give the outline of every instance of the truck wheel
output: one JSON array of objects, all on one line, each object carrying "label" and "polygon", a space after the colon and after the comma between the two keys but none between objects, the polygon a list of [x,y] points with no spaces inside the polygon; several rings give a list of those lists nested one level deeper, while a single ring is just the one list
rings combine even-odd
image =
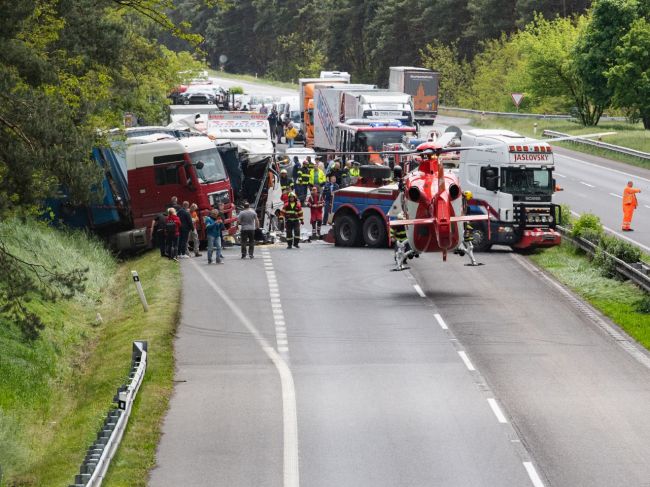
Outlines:
[{"label": "truck wheel", "polygon": [[344,215],[334,218],[334,228],[335,246],[352,247],[356,246],[360,235],[359,221],[356,217],[349,215]]},{"label": "truck wheel", "polygon": [[387,247],[387,234],[385,221],[377,215],[371,215],[363,222],[363,240],[368,247],[375,248]]},{"label": "truck wheel", "polygon": [[373,165],[364,165],[359,168],[361,178],[374,179],[387,179],[391,178],[392,174],[391,168],[387,166]]},{"label": "truck wheel", "polygon": [[486,228],[483,226],[479,226],[473,230],[473,246],[475,251],[480,252],[485,252],[489,251],[492,246],[489,242]]}]

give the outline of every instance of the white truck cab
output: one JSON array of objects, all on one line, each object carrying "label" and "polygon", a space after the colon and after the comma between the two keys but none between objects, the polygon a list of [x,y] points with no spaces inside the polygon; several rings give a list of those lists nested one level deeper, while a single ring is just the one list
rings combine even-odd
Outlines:
[{"label": "white truck cab", "polygon": [[555,230],[558,206],[553,204],[552,197],[555,190],[554,172],[554,158],[552,148],[546,143],[506,130],[490,130],[476,129],[463,132],[461,140],[464,147],[486,146],[478,148],[461,151],[458,173],[462,189],[471,191],[474,196],[469,206],[470,213],[488,213],[490,217],[490,227],[478,225],[475,231],[475,246],[485,250],[493,244],[502,244],[521,249],[558,245],[561,237]]},{"label": "white truck cab", "polygon": [[343,105],[342,109],[345,115],[344,119],[393,119],[398,120],[407,125],[414,125],[414,116],[411,96],[403,93],[380,90],[369,90],[346,93],[342,101]]}]

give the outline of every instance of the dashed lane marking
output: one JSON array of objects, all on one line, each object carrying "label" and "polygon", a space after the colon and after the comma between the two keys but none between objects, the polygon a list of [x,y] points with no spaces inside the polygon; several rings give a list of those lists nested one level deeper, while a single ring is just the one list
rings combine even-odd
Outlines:
[{"label": "dashed lane marking", "polygon": [[532,462],[522,462],[527,472],[534,487],[544,487],[544,484],[538,474]]},{"label": "dashed lane marking", "polygon": [[500,407],[494,398],[488,398],[487,400],[489,404],[499,423],[506,424],[508,422]]},{"label": "dashed lane marking", "polygon": [[426,298],[426,295],[420,286],[421,285],[415,284],[414,283],[413,287],[420,297],[425,298]]},{"label": "dashed lane marking", "polygon": [[581,184],[590,188],[595,188],[595,186],[591,184],[581,181],[580,180],[580,184]]},{"label": "dashed lane marking", "polygon": [[611,193],[610,191],[609,195],[614,197],[622,199],[623,198],[622,195],[620,195],[615,193]]},{"label": "dashed lane marking", "polygon": [[474,371],[476,370],[473,365],[466,353],[467,352],[462,351],[458,351],[458,354],[462,360],[469,371]]},{"label": "dashed lane marking", "polygon": [[601,165],[585,161],[569,156],[562,154],[557,154],[556,157],[568,159],[576,162],[607,171],[609,171],[627,176],[627,177],[639,179],[643,180],[650,183],[650,179],[637,175],[635,175],[616,169],[611,168]]},{"label": "dashed lane marking", "polygon": [[434,316],[436,320],[440,326],[443,330],[448,330],[448,326],[447,325],[440,314],[436,313],[435,312]]},{"label": "dashed lane marking", "polygon": [[554,175],[562,178],[566,178],[568,176],[555,172],[554,171]]},{"label": "dashed lane marking", "polygon": [[275,350],[236,303],[227,294],[195,261],[190,261],[197,271],[254,338],[262,350],[274,365],[279,374],[282,394],[283,432],[283,487],[299,487],[299,467],[297,413],[295,385],[292,373],[281,353],[288,353],[288,348],[284,346]]}]

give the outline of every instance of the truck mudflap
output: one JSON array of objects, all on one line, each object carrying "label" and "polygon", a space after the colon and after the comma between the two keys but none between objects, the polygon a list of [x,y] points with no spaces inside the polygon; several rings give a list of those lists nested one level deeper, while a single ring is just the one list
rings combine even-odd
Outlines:
[{"label": "truck mudflap", "polygon": [[550,229],[526,229],[523,233],[522,238],[516,243],[512,245],[513,248],[522,249],[542,247],[550,247],[558,245],[561,243],[561,235],[556,230]]}]

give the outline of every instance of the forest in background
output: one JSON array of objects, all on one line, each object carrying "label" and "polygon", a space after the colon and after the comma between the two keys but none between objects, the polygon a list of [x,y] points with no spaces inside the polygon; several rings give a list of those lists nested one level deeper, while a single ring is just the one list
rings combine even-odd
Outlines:
[{"label": "forest in background", "polygon": [[[417,65],[439,70],[442,74],[441,101],[444,105],[488,110],[509,111],[513,109],[510,93],[523,91],[526,95],[521,110],[542,113],[573,113],[584,125],[596,125],[605,110],[625,114],[632,120],[643,120],[646,128],[650,128],[650,4],[635,0],[429,0],[227,0],[200,2],[189,0],[174,0],[174,9],[168,14],[175,22],[185,23],[192,32],[203,37],[201,48],[209,65],[235,73],[246,73],[286,81],[316,75],[322,69],[336,69],[351,72],[354,81],[387,85],[389,65]],[[164,34],[160,39],[173,50],[186,47],[185,41]]]}]

